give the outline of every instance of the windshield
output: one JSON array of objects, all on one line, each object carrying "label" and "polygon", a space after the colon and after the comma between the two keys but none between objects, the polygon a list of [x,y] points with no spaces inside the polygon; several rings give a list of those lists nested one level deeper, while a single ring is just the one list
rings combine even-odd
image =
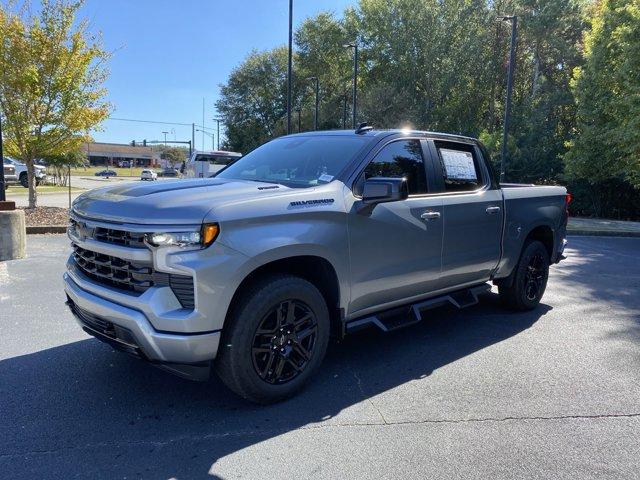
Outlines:
[{"label": "windshield", "polygon": [[279,183],[293,187],[310,187],[331,181],[363,147],[369,140],[362,137],[322,136],[278,138],[259,147],[220,172],[216,177],[220,178],[249,180],[273,183]]}]

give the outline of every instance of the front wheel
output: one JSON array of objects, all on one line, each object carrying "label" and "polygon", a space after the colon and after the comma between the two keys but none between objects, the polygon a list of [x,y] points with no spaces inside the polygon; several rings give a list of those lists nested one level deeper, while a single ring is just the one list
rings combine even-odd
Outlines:
[{"label": "front wheel", "polygon": [[324,358],[329,340],[330,322],[328,309],[324,298],[315,286],[302,278],[288,275],[275,275],[263,279],[253,284],[238,302],[227,320],[215,365],[217,373],[225,384],[238,395],[252,402],[266,404],[282,400],[295,394],[314,373]]},{"label": "front wheel", "polygon": [[499,285],[499,294],[502,301],[505,305],[516,310],[530,310],[536,307],[539,303],[545,291],[548,279],[550,262],[548,253],[545,247],[540,241],[534,240],[526,243],[524,247],[518,264],[514,273],[514,277],[511,285]]}]

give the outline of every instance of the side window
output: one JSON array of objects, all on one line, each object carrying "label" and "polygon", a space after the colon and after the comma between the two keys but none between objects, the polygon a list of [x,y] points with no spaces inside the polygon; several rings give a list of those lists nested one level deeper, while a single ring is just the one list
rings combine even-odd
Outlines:
[{"label": "side window", "polygon": [[483,184],[482,178],[472,148],[461,145],[459,147],[446,145],[440,145],[436,144],[444,178],[445,188],[446,192],[467,191],[471,191],[479,189]]},{"label": "side window", "polygon": [[385,146],[367,166],[363,173],[362,180],[373,177],[393,177],[398,178],[403,177],[407,179],[409,195],[427,193],[427,187],[425,169],[422,152],[422,148],[419,140],[402,140],[393,142]]}]

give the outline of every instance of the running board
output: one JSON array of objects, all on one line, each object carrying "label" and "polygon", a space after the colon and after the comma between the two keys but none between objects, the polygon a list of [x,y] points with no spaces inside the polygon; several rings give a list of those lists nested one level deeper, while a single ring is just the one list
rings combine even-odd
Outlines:
[{"label": "running board", "polygon": [[491,285],[485,284],[435,297],[418,303],[385,311],[369,316],[347,322],[345,326],[345,332],[350,333],[371,326],[375,326],[384,332],[389,332],[415,324],[423,320],[422,311],[450,304],[457,308],[461,309],[474,305],[478,303],[478,295],[487,292],[491,290]]}]

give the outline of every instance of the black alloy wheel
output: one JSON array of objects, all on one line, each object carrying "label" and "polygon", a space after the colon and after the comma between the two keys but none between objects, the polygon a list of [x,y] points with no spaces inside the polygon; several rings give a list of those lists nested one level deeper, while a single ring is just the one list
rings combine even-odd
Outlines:
[{"label": "black alloy wheel", "polygon": [[530,258],[525,275],[525,293],[527,300],[532,301],[538,300],[538,297],[541,292],[545,278],[545,268],[548,268],[543,259],[542,253],[538,251]]},{"label": "black alloy wheel", "polygon": [[301,301],[291,299],[282,302],[273,308],[264,316],[255,332],[252,348],[252,358],[254,369],[261,379],[269,384],[278,385],[284,384],[299,376],[306,368],[312,356],[316,342],[318,323],[316,316],[308,305]]}]

